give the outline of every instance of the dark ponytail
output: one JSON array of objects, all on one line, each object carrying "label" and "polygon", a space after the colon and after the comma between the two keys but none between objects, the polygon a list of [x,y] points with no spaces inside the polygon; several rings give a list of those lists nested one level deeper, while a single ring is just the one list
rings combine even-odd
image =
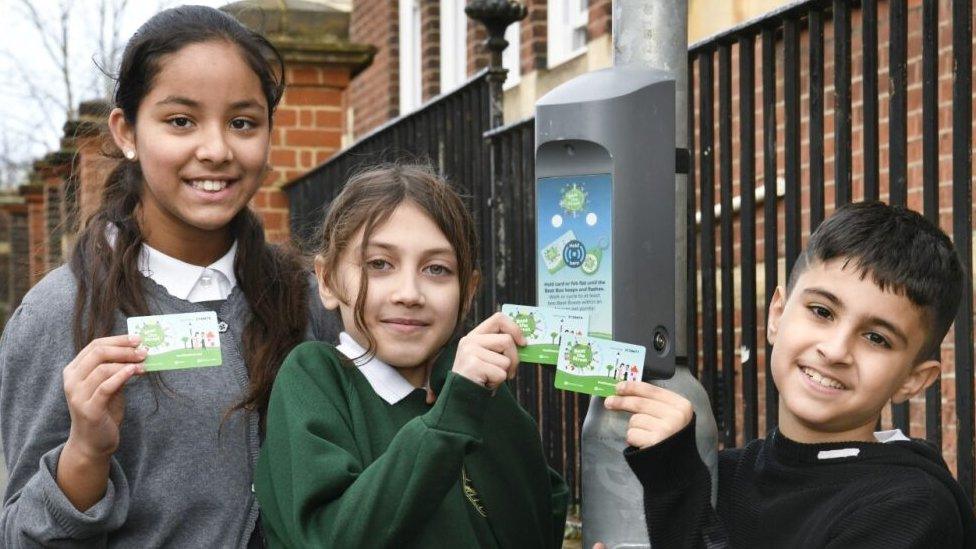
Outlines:
[{"label": "dark ponytail", "polygon": [[244,330],[242,344],[250,376],[250,387],[245,399],[233,409],[258,410],[263,416],[267,408],[273,382],[283,361],[290,350],[304,339],[308,316],[307,292],[309,285],[305,270],[294,252],[266,244],[263,227],[256,214],[245,207],[233,221],[239,245],[235,265],[235,274],[251,309],[251,318]]}]

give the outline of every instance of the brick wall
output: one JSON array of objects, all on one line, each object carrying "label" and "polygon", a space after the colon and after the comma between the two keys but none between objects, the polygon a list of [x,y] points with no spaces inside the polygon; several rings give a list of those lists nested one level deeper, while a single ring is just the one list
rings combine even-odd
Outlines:
[{"label": "brick wall", "polygon": [[398,33],[398,0],[357,0],[353,5],[350,21],[350,41],[374,45],[378,49],[372,64],[351,81],[348,91],[348,104],[352,112],[354,137],[358,137],[398,115],[399,98]]},{"label": "brick wall", "polygon": [[45,215],[45,221],[47,237],[47,256],[45,260],[48,269],[52,269],[62,263],[62,250],[61,246],[62,232],[60,179],[46,181],[44,189]]},{"label": "brick wall", "polygon": [[106,178],[117,165],[118,160],[105,156],[104,151],[110,141],[107,135],[95,133],[79,137],[76,142],[77,152],[75,168],[79,185],[79,191],[77,195],[77,208],[79,221],[83,223],[97,209]]},{"label": "brick wall", "polygon": [[487,38],[487,33],[483,25],[469,17],[467,20],[467,50],[466,54],[467,70],[467,74],[471,75],[488,66],[490,61],[490,56],[484,43]]},{"label": "brick wall", "polygon": [[43,189],[39,184],[22,187],[22,193],[26,200],[27,206],[27,227],[29,235],[28,244],[28,260],[29,282],[32,287],[47,273],[46,259],[47,255],[47,235],[46,212]]},{"label": "brick wall", "polygon": [[31,286],[29,263],[30,237],[28,229],[28,206],[23,204],[5,206],[5,210],[9,216],[10,258],[8,265],[9,273],[9,310],[12,311],[16,307]]},{"label": "brick wall", "polygon": [[422,97],[424,101],[437,95],[441,92],[440,87],[440,2],[429,0],[420,4],[421,18],[421,66],[422,70],[421,79]]},{"label": "brick wall", "polygon": [[589,5],[587,36],[588,40],[592,40],[611,33],[612,21],[611,0],[590,0]]},{"label": "brick wall", "polygon": [[73,158],[72,154],[64,152],[48,154],[44,159],[38,171],[43,187],[43,195],[46,237],[47,237],[45,262],[46,270],[51,270],[62,263],[62,241],[64,230],[64,224],[62,214],[62,195],[64,183],[69,175]]},{"label": "brick wall", "polygon": [[547,21],[548,13],[546,0],[526,0],[527,16],[521,23],[521,49],[520,54],[522,75],[537,70],[545,69],[547,64],[547,33],[548,25]]},{"label": "brick wall", "polygon": [[349,84],[349,68],[306,63],[291,62],[286,69],[287,88],[276,113],[272,133],[270,158],[271,172],[253,199],[251,205],[261,216],[265,226],[267,239],[272,242],[283,242],[289,238],[287,196],[280,190],[280,186],[304,174],[327,159],[341,147],[344,121],[344,91]]},{"label": "brick wall", "polygon": [[10,285],[10,215],[0,207],[0,330],[9,313]]}]

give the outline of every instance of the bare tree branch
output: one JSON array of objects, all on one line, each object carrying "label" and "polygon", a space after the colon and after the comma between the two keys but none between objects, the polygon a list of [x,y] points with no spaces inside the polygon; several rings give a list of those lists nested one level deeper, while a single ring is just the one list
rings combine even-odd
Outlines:
[{"label": "bare tree branch", "polygon": [[[110,96],[114,87],[114,81],[111,75],[116,70],[123,46],[122,35],[126,12],[134,5],[132,0],[103,0],[80,2],[73,0],[11,0],[6,4],[21,16],[17,19],[36,37],[27,44],[16,44],[17,52],[0,50],[0,90],[15,106],[0,105],[0,187],[20,184],[35,158],[53,145],[52,141],[61,137],[64,121],[76,118],[79,98]],[[90,48],[93,54],[83,54],[87,59],[79,59],[79,52]]]},{"label": "bare tree branch", "polygon": [[19,0],[19,4],[24,11],[30,24],[40,37],[43,46],[51,61],[59,71],[63,87],[65,111],[66,118],[72,118],[74,110],[74,100],[71,73],[71,63],[69,45],[71,13],[72,3],[68,0],[61,0],[57,14],[58,25],[53,28],[47,23],[47,19],[40,13],[34,3],[29,0]]}]

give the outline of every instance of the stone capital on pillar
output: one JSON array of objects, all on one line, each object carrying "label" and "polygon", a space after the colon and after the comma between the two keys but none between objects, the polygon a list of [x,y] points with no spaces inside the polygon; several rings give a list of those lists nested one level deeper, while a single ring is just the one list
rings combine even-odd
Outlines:
[{"label": "stone capital on pillar", "polygon": [[261,33],[279,50],[285,63],[286,90],[276,112],[272,134],[269,176],[252,201],[252,207],[262,216],[269,242],[279,242],[289,239],[288,200],[281,187],[323,163],[343,146],[343,136],[346,132],[346,106],[345,91],[351,79],[371,63],[377,49],[373,45],[355,44],[349,41],[350,0],[246,0],[221,7],[249,27]]}]

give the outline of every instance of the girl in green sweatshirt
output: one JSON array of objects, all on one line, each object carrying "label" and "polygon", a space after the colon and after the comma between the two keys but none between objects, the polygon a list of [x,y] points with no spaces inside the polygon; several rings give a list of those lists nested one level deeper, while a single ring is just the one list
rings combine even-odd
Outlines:
[{"label": "girl in green sweatshirt", "polygon": [[546,464],[535,422],[519,407],[504,381],[514,377],[518,364],[516,345],[526,344],[518,327],[506,316],[494,314],[453,345],[478,284],[475,231],[471,217],[450,187],[428,169],[415,166],[384,166],[353,177],[333,203],[321,233],[321,247],[315,261],[320,297],[327,308],[339,310],[345,330],[337,347],[314,341],[299,346],[288,356],[275,382],[268,411],[266,437],[256,470],[255,485],[265,533],[271,546],[311,547],[558,547],[561,543],[567,496],[565,484]]}]

